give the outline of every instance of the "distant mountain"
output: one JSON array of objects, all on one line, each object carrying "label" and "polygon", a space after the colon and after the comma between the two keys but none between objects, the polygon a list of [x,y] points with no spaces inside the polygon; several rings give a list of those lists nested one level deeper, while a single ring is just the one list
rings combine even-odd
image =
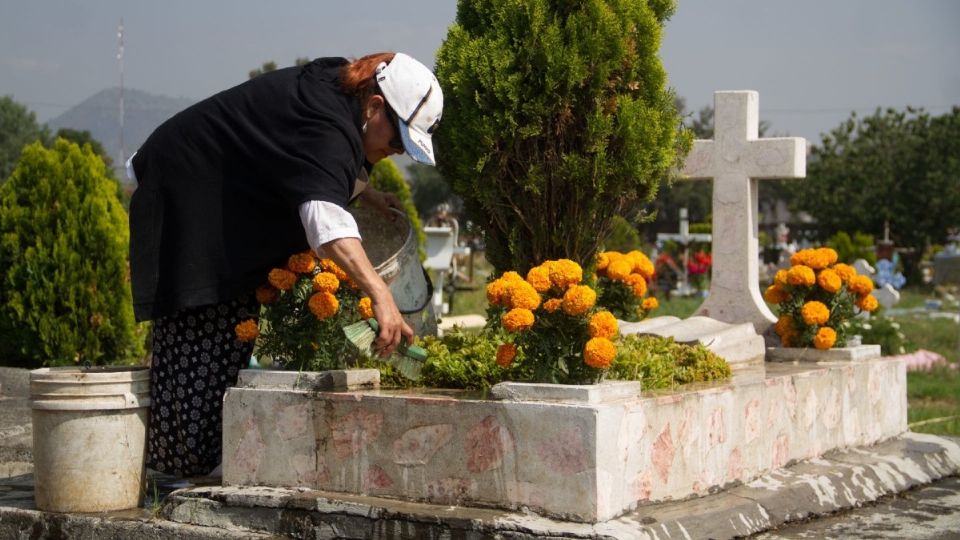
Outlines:
[{"label": "distant mountain", "polygon": [[[93,137],[102,143],[109,152],[118,171],[123,168],[120,152],[119,101],[119,87],[103,90],[47,122],[51,132],[64,128],[90,131]],[[173,98],[124,88],[124,124],[123,135],[125,152],[127,157],[137,149],[157,126],[178,112],[193,104],[193,100],[182,98]],[[118,178],[126,179],[125,175],[117,174]]]}]

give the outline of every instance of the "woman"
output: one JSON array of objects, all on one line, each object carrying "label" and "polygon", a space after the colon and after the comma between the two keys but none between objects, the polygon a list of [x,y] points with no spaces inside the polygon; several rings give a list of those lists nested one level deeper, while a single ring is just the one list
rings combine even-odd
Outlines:
[{"label": "woman", "polygon": [[267,73],[191,106],[157,128],[127,164],[138,182],[130,208],[131,268],[135,314],[139,320],[154,320],[151,416],[147,466],[159,471],[186,477],[213,473],[221,460],[222,398],[226,388],[235,384],[239,370],[248,363],[253,345],[238,343],[232,334],[237,323],[259,312],[252,293],[273,266],[281,266],[291,254],[310,248],[340,265],[372,300],[374,314],[381,326],[375,345],[386,356],[414,332],[403,320],[389,290],[366,257],[354,219],[344,208],[355,197],[385,212],[400,205],[396,198],[365,187],[367,171],[380,159],[406,151],[417,161],[434,165],[431,137],[442,114],[442,93],[435,77],[424,65],[402,53],[379,53],[351,62],[341,58],[320,58],[306,65]]}]

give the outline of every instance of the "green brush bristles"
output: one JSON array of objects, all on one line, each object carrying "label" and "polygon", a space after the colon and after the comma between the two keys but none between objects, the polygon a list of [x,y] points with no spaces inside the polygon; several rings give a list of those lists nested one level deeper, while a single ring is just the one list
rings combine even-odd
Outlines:
[{"label": "green brush bristles", "polygon": [[372,356],[371,348],[373,343],[377,336],[377,332],[369,321],[376,323],[374,319],[358,321],[343,328],[348,340],[356,346],[361,353]]},{"label": "green brush bristles", "polygon": [[[412,380],[418,380],[422,366],[427,357],[427,351],[419,346],[408,346],[402,342],[396,350],[404,356],[391,355],[385,361],[394,367],[405,377]],[[363,353],[369,356],[374,356],[372,345],[376,338],[379,330],[379,324],[372,318],[343,327],[348,340],[352,343]]]}]

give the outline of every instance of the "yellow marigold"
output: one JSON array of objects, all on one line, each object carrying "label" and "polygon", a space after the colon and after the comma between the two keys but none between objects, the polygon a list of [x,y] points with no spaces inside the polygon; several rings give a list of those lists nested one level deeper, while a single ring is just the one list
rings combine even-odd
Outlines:
[{"label": "yellow marigold", "polygon": [[325,292],[334,293],[339,289],[340,281],[332,272],[320,272],[313,277],[312,282],[314,291],[319,292]]},{"label": "yellow marigold", "polygon": [[567,315],[574,316],[582,315],[588,311],[595,305],[596,299],[596,294],[594,290],[588,286],[580,285],[569,287],[563,297],[562,308]]},{"label": "yellow marigold", "polygon": [[526,280],[537,292],[543,293],[549,291],[552,285],[549,269],[545,265],[542,265],[531,268],[527,275]]},{"label": "yellow marigold", "polygon": [[879,307],[878,300],[871,294],[860,296],[856,302],[856,306],[863,311],[869,312],[873,312]]},{"label": "yellow marigold", "polygon": [[627,285],[631,288],[634,295],[638,298],[643,297],[647,292],[647,285],[645,277],[639,273],[633,273],[626,276],[623,281]]},{"label": "yellow marigold", "polygon": [[506,282],[520,281],[524,281],[524,278],[514,271],[507,271],[502,274],[501,278]]},{"label": "yellow marigold", "polygon": [[324,291],[315,293],[311,296],[308,302],[309,309],[318,319],[323,320],[332,316],[339,310],[339,302],[336,297],[332,293]]},{"label": "yellow marigold", "polygon": [[834,329],[825,326],[820,328],[819,328],[813,340],[814,345],[816,349],[824,350],[829,349],[833,346],[836,341],[836,333]]},{"label": "yellow marigold", "polygon": [[787,275],[788,277],[788,271],[781,269],[776,272],[774,279],[774,284],[782,286],[788,284]]},{"label": "yellow marigold", "polygon": [[816,277],[814,271],[811,267],[803,265],[797,265],[790,268],[787,273],[787,280],[788,284],[796,286],[812,286],[816,281]]},{"label": "yellow marigold", "polygon": [[779,317],[774,327],[776,334],[782,337],[785,336],[795,334],[796,330],[795,322],[792,316],[785,314]]},{"label": "yellow marigold", "polygon": [[596,268],[598,272],[603,272],[607,267],[610,261],[610,257],[608,252],[602,252],[597,255],[597,263]]},{"label": "yellow marigold", "polygon": [[571,286],[578,284],[582,281],[582,269],[578,263],[568,259],[561,259],[554,261],[549,267],[549,273],[552,284],[562,291]]},{"label": "yellow marigold", "polygon": [[824,268],[828,267],[834,264],[838,260],[838,256],[837,252],[833,249],[828,247],[821,247],[816,250],[820,258],[822,258],[825,262]]},{"label": "yellow marigold", "polygon": [[491,282],[486,286],[486,296],[489,303],[493,305],[501,305],[505,293],[507,288],[507,282],[501,278],[498,278]]},{"label": "yellow marigold", "polygon": [[264,305],[273,303],[277,301],[279,297],[279,291],[271,285],[261,285],[255,289],[255,295],[257,302]]},{"label": "yellow marigold", "polygon": [[372,300],[368,297],[362,297],[358,302],[358,311],[360,315],[363,319],[369,319],[374,317],[374,314],[372,306]]},{"label": "yellow marigold", "polygon": [[654,275],[654,265],[646,255],[640,251],[635,250],[628,253],[626,257],[632,264],[632,272],[642,275],[644,278],[649,279]]},{"label": "yellow marigold", "polygon": [[551,314],[561,307],[562,300],[558,298],[552,298],[543,303],[543,310]]},{"label": "yellow marigold", "polygon": [[627,260],[621,257],[620,259],[612,260],[607,267],[606,273],[609,278],[615,280],[623,280],[632,272],[632,264]]},{"label": "yellow marigold", "polygon": [[[826,248],[818,249],[803,249],[794,254],[790,259],[793,266],[804,265],[816,270],[820,270],[829,266],[829,262],[830,256],[828,252],[821,250]],[[833,261],[836,261],[836,253],[833,251]]]},{"label": "yellow marigold", "polygon": [[509,367],[517,353],[517,347],[512,343],[504,343],[498,347],[496,355],[496,363],[503,368]]},{"label": "yellow marigold", "polygon": [[595,337],[612,338],[618,334],[618,323],[616,318],[608,311],[600,311],[593,315],[588,322],[588,332],[591,337]]},{"label": "yellow marigold", "polygon": [[781,286],[775,283],[767,288],[764,293],[764,299],[771,304],[779,304],[789,299],[789,293],[781,288]]},{"label": "yellow marigold", "polygon": [[801,309],[801,316],[805,323],[809,325],[820,325],[824,324],[829,320],[830,312],[829,308],[821,302],[817,301],[809,301],[804,304]]},{"label": "yellow marigold", "polygon": [[516,281],[509,283],[501,299],[507,308],[521,308],[533,311],[540,305],[541,299],[539,294],[534,286],[525,281]]},{"label": "yellow marigold", "polygon": [[598,369],[605,369],[609,367],[613,360],[616,354],[616,346],[611,340],[601,337],[594,337],[586,342],[583,353],[584,357],[584,361],[588,366]]},{"label": "yellow marigold", "polygon": [[244,342],[250,342],[256,339],[259,335],[258,323],[252,319],[248,319],[241,322],[235,326],[235,333],[239,341]]},{"label": "yellow marigold", "polygon": [[532,327],[535,320],[534,314],[530,310],[521,308],[516,308],[510,310],[502,316],[502,323],[505,329],[510,332],[517,332],[526,330]]},{"label": "yellow marigold", "polygon": [[831,268],[841,279],[843,283],[847,283],[853,276],[857,275],[855,268],[849,265],[842,263],[838,263]]},{"label": "yellow marigold", "polygon": [[280,290],[291,290],[297,281],[297,275],[285,269],[275,268],[268,273],[268,282],[274,287]]},{"label": "yellow marigold", "polygon": [[825,291],[832,294],[838,292],[841,288],[843,284],[842,280],[839,274],[830,268],[827,268],[820,271],[817,277],[817,284]]},{"label": "yellow marigold", "polygon": [[656,297],[651,296],[643,300],[641,305],[642,309],[647,311],[651,311],[659,307],[659,303]]},{"label": "yellow marigold", "polygon": [[324,271],[332,273],[336,276],[338,280],[343,281],[347,281],[349,278],[348,274],[341,268],[331,259],[320,259],[320,266]]},{"label": "yellow marigold", "polygon": [[797,334],[791,333],[781,336],[781,343],[783,347],[792,347]]},{"label": "yellow marigold", "polygon": [[290,271],[301,274],[311,273],[317,267],[315,257],[308,252],[293,254],[289,257],[287,266]]},{"label": "yellow marigold", "polygon": [[872,293],[874,286],[873,282],[868,276],[862,275],[855,275],[849,279],[847,286],[850,291],[860,296],[864,296]]}]

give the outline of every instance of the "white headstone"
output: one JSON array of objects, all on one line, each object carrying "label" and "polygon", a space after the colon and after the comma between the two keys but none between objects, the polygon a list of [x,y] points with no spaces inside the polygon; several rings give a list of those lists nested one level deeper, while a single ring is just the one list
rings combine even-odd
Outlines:
[{"label": "white headstone", "polygon": [[852,266],[856,270],[857,274],[868,276],[872,276],[877,271],[866,260],[861,258],[855,260]]},{"label": "white headstone", "polygon": [[875,289],[872,293],[880,305],[885,309],[889,309],[898,302],[900,298],[900,294],[891,283],[885,283],[882,287]]},{"label": "white headstone", "polygon": [[754,91],[724,91],[715,93],[715,134],[713,140],[696,140],[682,172],[690,179],[713,179],[713,268],[709,296],[696,313],[730,323],[752,322],[758,334],[766,332],[776,319],[763,300],[759,288],[757,223],[758,217],[758,179],[804,178],[806,166],[806,139],[796,137],[758,139],[759,118],[758,93]]}]

